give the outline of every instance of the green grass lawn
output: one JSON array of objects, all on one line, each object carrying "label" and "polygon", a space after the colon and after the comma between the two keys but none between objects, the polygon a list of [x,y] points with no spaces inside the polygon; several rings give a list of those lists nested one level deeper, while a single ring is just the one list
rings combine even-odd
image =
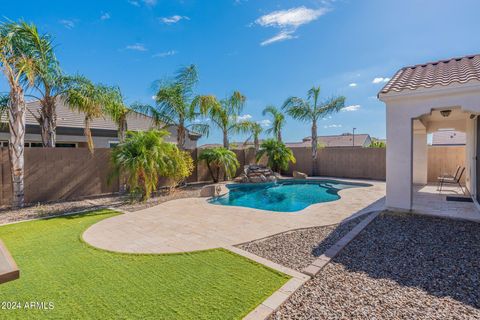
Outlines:
[{"label": "green grass lawn", "polygon": [[100,220],[116,215],[113,211],[104,210],[78,215],[27,222],[0,227],[0,236],[14,257],[21,271],[20,279],[0,286],[0,303],[8,301],[19,302],[23,306],[25,302],[53,302],[54,308],[50,310],[27,309],[13,310],[0,309],[0,318],[17,319],[23,318],[108,319],[170,319],[174,318],[189,319],[237,319],[243,317],[287,281],[288,277],[229,252],[219,249],[187,254],[161,255],[133,255],[112,253],[95,249],[82,242],[81,234],[87,227]]}]

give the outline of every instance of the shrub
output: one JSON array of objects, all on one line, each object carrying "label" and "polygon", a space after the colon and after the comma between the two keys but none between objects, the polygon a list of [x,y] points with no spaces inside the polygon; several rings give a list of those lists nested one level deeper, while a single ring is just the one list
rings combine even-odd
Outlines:
[{"label": "shrub", "polygon": [[281,170],[288,170],[289,164],[292,163],[296,163],[296,160],[291,149],[287,148],[285,144],[280,141],[273,139],[268,139],[263,142],[260,146],[260,150],[256,157],[257,163],[265,155],[268,159],[268,166],[274,171],[280,173]]},{"label": "shrub", "polygon": [[216,183],[219,181],[220,174],[222,170],[225,172],[227,179],[231,179],[235,175],[236,171],[240,165],[238,161],[235,153],[223,147],[218,147],[214,148],[208,149],[203,150],[198,159],[205,162],[207,166],[213,181]]}]

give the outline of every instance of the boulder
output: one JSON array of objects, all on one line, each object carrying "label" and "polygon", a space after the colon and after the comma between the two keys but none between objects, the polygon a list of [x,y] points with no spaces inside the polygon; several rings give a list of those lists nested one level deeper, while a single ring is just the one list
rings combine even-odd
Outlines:
[{"label": "boulder", "polygon": [[200,197],[215,197],[220,195],[222,189],[220,185],[214,184],[210,185],[203,186],[200,192]]},{"label": "boulder", "polygon": [[307,179],[308,175],[304,173],[296,171],[293,171],[293,178],[296,179]]}]

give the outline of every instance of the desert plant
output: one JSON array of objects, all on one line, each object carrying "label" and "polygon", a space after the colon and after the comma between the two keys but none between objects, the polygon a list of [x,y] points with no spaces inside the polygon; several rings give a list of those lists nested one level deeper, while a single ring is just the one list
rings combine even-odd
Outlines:
[{"label": "desert plant", "polygon": [[210,95],[195,95],[194,90],[198,80],[198,75],[196,65],[190,65],[179,70],[175,78],[169,81],[158,81],[153,85],[157,88],[154,98],[156,102],[156,106],[143,105],[136,109],[151,116],[156,124],[161,128],[177,126],[177,145],[182,149],[184,148],[188,130],[190,129],[202,134],[208,134],[208,125],[203,123],[196,123],[195,120],[201,115],[205,115],[209,109],[218,103],[215,97]]},{"label": "desert plant", "polygon": [[296,160],[294,156],[292,151],[282,142],[274,139],[268,139],[263,142],[260,146],[260,150],[257,154],[256,158],[257,162],[264,156],[266,156],[268,160],[268,166],[275,172],[279,173],[283,170],[288,170],[289,164],[292,163],[296,163]]},{"label": "desert plant", "polygon": [[266,132],[268,134],[273,134],[276,139],[281,142],[282,140],[282,130],[285,124],[285,115],[274,106],[269,106],[264,109],[262,113],[264,116],[268,114],[272,115],[272,124],[271,128],[267,129]]},{"label": "desert plant", "polygon": [[245,103],[246,98],[238,91],[234,91],[232,95],[229,97],[220,101],[220,103],[216,103],[209,111],[209,116],[213,124],[222,131],[223,141],[223,147],[228,149],[230,147],[229,142],[229,135],[233,133],[239,132],[240,128],[239,127],[238,118],[239,114],[242,110]]},{"label": "desert plant", "polygon": [[198,159],[205,162],[213,181],[216,183],[219,181],[220,174],[223,169],[228,179],[232,178],[235,174],[240,165],[234,152],[223,147],[215,147],[217,148],[206,149],[202,151]]},{"label": "desert plant", "polygon": [[317,122],[328,115],[340,111],[345,105],[345,97],[341,96],[331,98],[321,102],[319,99],[320,93],[320,87],[312,87],[308,92],[307,98],[306,100],[296,97],[291,97],[286,100],[282,108],[289,115],[293,118],[305,122],[311,122],[312,148],[313,175],[316,175],[316,167],[315,163],[317,158],[318,142]]},{"label": "desert plant", "polygon": [[190,175],[193,169],[193,160],[182,151],[179,150],[177,146],[171,143],[165,142],[164,138],[169,134],[167,131],[150,130],[146,131],[135,132],[129,131],[124,142],[119,144],[113,149],[111,158],[113,170],[110,175],[110,181],[121,174],[126,175],[129,189],[132,195],[140,195],[141,200],[147,200],[157,188],[158,182],[160,177],[166,177],[176,182]]}]

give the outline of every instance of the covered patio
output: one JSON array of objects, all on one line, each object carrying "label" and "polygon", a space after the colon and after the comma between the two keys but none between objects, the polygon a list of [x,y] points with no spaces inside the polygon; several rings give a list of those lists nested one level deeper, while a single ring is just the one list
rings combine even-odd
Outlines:
[{"label": "covered patio", "polygon": [[[480,213],[478,203],[480,188],[476,187],[480,181],[477,177],[477,154],[480,150],[477,145],[478,127],[478,116],[480,112],[480,54],[401,68],[379,94],[379,99],[386,103],[387,115],[387,146],[386,205],[389,209],[480,221]],[[464,161],[455,165],[459,170],[452,169],[448,172],[439,172],[440,175],[447,174],[453,177],[452,181],[439,191],[436,183],[428,178],[428,134],[446,129],[465,132],[466,138]]]}]

